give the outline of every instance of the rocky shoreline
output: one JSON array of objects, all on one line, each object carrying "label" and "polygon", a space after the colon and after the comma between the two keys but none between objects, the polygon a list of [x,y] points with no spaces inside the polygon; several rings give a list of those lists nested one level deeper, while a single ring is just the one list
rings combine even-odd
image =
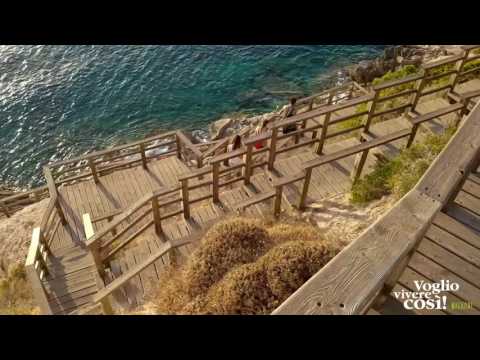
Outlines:
[{"label": "rocky shoreline", "polygon": [[400,45],[385,48],[383,55],[373,60],[366,60],[348,68],[348,72],[352,80],[362,84],[366,84],[372,82],[375,78],[383,76],[389,71],[393,71],[399,67],[407,65],[413,65],[417,66],[423,63],[426,63],[444,56],[456,55],[462,52],[460,45]]},{"label": "rocky shoreline", "polygon": [[[341,69],[337,73],[338,79],[336,82],[337,86],[352,80],[364,85],[371,83],[374,79],[382,76],[390,71],[394,71],[402,66],[409,65],[413,65],[418,66],[423,63],[427,63],[444,57],[458,54],[462,52],[461,45],[400,45],[387,47],[382,55],[372,60],[366,60],[362,61],[357,64]],[[253,116],[241,115],[227,116],[212,122],[209,127],[209,134],[200,139],[192,133],[192,140],[195,142],[201,142],[207,140],[213,141],[228,137],[233,135],[246,127],[256,127],[263,119],[270,119],[278,115],[284,110],[286,106],[271,112]]]},{"label": "rocky shoreline", "polygon": [[[462,51],[459,45],[399,45],[397,46],[390,46],[385,49],[382,55],[374,59],[361,61],[357,64],[353,65],[337,70],[335,76],[332,80],[336,87],[352,80],[364,85],[372,82],[375,78],[380,77],[388,72],[405,65],[418,65],[447,56],[457,54]],[[232,114],[211,122],[209,128],[205,130],[193,130],[187,134],[194,143],[203,143],[229,137],[243,130],[248,127],[252,129],[264,120],[273,118],[279,115],[284,110],[287,105],[270,112],[252,116],[240,113]],[[167,152],[171,150],[167,145],[164,148],[155,150],[157,156],[163,152]],[[6,197],[7,191],[13,193],[20,189],[13,189],[9,188],[4,190]]]},{"label": "rocky shoreline", "polygon": [[[386,48],[382,56],[373,60],[363,61],[346,69],[340,70],[343,81],[354,80],[358,82],[370,82],[374,79],[400,66],[411,64],[417,65],[461,52],[460,45],[404,45]],[[39,222],[44,211],[49,201],[45,201],[25,207],[10,218],[0,220],[0,278],[10,264],[24,261],[24,257],[28,248],[28,240],[33,226]],[[198,136],[194,131],[190,134],[193,141],[197,143],[205,142],[205,140],[216,140],[231,136],[247,127],[253,128],[265,119],[270,119],[278,115],[286,106],[274,111],[254,116],[249,116],[241,114],[236,114],[214,121],[210,124],[208,134],[202,130],[202,136]],[[0,186],[0,199],[19,190]],[[343,79],[344,74],[349,74],[350,78]],[[166,146],[161,150],[166,152],[170,149]]]},{"label": "rocky shoreline", "polygon": [[[326,88],[338,86],[353,81],[366,85],[372,82],[375,78],[380,77],[405,65],[415,65],[415,66],[435,60],[445,56],[449,56],[461,53],[461,45],[399,45],[397,46],[390,46],[385,49],[382,55],[374,59],[361,61],[357,64],[342,68],[337,70],[335,75],[332,74],[332,84]],[[194,130],[185,134],[196,144],[219,140],[233,135],[243,130],[247,127],[254,128],[264,120],[271,119],[281,114],[288,105],[285,105],[273,111],[253,116],[240,113],[230,114],[211,122],[207,130]],[[173,150],[166,146],[162,151],[167,152]],[[295,91],[291,95],[299,95]]]}]

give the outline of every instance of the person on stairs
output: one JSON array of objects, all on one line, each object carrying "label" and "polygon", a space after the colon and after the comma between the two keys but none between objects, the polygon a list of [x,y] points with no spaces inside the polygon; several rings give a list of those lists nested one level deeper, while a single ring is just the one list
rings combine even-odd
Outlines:
[{"label": "person on stairs", "polygon": [[[290,97],[290,103],[288,107],[286,109],[283,118],[284,119],[294,116],[296,113],[295,104],[296,106],[297,99],[296,97],[292,97],[291,99]],[[287,134],[293,132],[297,130],[297,125],[295,122],[294,124],[290,124],[283,128],[283,134]]]},{"label": "person on stairs", "polygon": [[[269,119],[264,119],[260,124],[255,130],[255,136],[258,136],[266,132],[268,129],[267,127],[270,121]],[[261,149],[266,146],[266,140],[261,140],[255,143],[255,147],[257,150]]]},{"label": "person on stairs", "polygon": [[[241,148],[243,144],[242,145],[242,140],[241,136],[237,134],[233,138],[231,142],[227,147],[227,153],[231,153]],[[242,164],[243,162],[242,156],[238,156],[227,160],[225,160],[224,165],[233,167]],[[225,177],[230,178],[241,176],[242,172],[242,168],[239,168],[234,171],[229,173],[229,174]]]}]

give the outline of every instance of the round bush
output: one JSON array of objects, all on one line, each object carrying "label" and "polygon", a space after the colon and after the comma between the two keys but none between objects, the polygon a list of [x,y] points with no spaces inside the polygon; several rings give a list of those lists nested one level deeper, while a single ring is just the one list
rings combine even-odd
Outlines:
[{"label": "round bush", "polygon": [[257,258],[265,253],[271,244],[267,232],[256,221],[247,219],[232,219],[215,225],[208,231],[199,247],[190,258],[187,264],[184,272],[184,276],[186,283],[187,291],[192,298],[206,292],[212,285],[218,281],[230,270],[238,265],[254,262]]}]

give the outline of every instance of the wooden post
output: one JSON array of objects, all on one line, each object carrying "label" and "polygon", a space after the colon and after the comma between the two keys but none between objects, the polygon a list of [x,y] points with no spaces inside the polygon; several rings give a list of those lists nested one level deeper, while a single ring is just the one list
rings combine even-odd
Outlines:
[{"label": "wooden post", "polygon": [[36,192],[36,191],[32,193],[33,196],[33,200],[36,202],[40,201],[40,198],[38,192]]},{"label": "wooden post", "polygon": [[160,209],[159,208],[158,202],[158,198],[154,196],[153,196],[151,201],[152,207],[153,219],[154,221],[155,231],[157,235],[161,235],[163,232],[161,225]]},{"label": "wooden post", "polygon": [[[111,231],[112,235],[112,236],[116,236],[117,232],[115,227],[114,228],[113,227]],[[109,223],[113,220],[113,216],[111,216],[107,218],[107,220]]]},{"label": "wooden post", "polygon": [[64,225],[68,224],[67,223],[63,210],[59,201],[58,194],[56,196],[55,202],[55,206],[57,210],[59,218],[60,218],[62,224]]},{"label": "wooden post", "polygon": [[352,171],[351,176],[352,181],[352,185],[356,183],[360,177],[367,158],[369,153],[369,149],[368,149],[357,155]]},{"label": "wooden post", "polygon": [[415,96],[412,102],[411,111],[411,112],[415,113],[416,112],[416,108],[420,99],[422,95],[423,90],[427,83],[426,78],[428,75],[429,71],[425,70],[422,78],[418,80],[415,86],[415,90],[416,90]]},{"label": "wooden post", "polygon": [[[101,277],[103,277],[105,273],[105,270],[103,262],[100,251],[100,241],[98,241],[89,246],[95,265]],[[86,239],[87,240],[94,236],[93,223],[92,225],[90,214],[87,213],[83,215],[83,222]]]},{"label": "wooden post", "polygon": [[5,214],[8,219],[10,216],[10,214],[7,207],[4,203],[2,203],[0,204],[1,206],[2,212]]},{"label": "wooden post", "polygon": [[274,169],[274,165],[276,154],[276,146],[278,134],[278,127],[277,129],[276,127],[272,129],[272,131],[269,149],[268,169],[268,170],[272,170]]},{"label": "wooden post", "polygon": [[182,181],[181,179],[182,193],[182,198],[183,208],[184,218],[188,220],[190,217],[190,211],[189,194],[188,183],[188,179],[183,179]]},{"label": "wooden post", "polygon": [[464,50],[464,54],[463,58],[458,61],[455,66],[456,73],[452,74],[452,75],[449,81],[450,83],[450,91],[453,92],[455,87],[457,83],[464,66],[468,59],[470,53],[470,49],[466,49],[468,50]]},{"label": "wooden post", "polygon": [[347,99],[348,100],[350,100],[353,96],[353,94],[355,86],[353,82],[352,81],[352,85],[351,85]]},{"label": "wooden post", "polygon": [[218,204],[219,200],[219,169],[220,163],[216,162],[212,164],[212,190],[213,202]]},{"label": "wooden post", "polygon": [[94,182],[97,183],[99,181],[97,172],[95,164],[92,158],[90,158],[92,157],[88,158],[88,164],[89,166],[94,179]]},{"label": "wooden post", "polygon": [[252,165],[253,144],[251,143],[247,145],[247,151],[244,158],[245,163],[244,172],[244,184],[249,186],[250,182],[251,173]]},{"label": "wooden post", "polygon": [[325,117],[321,131],[321,136],[319,142],[317,146],[316,153],[320,155],[321,153],[322,155],[325,141],[327,134],[329,123],[331,115],[332,112],[327,112],[329,113],[325,114]]},{"label": "wooden post", "polygon": [[181,143],[180,139],[178,135],[178,133],[176,133],[175,136],[176,142],[176,146],[177,158],[181,160],[182,156],[181,158]]},{"label": "wooden post", "polygon": [[329,94],[328,100],[327,101],[327,105],[331,105],[334,95],[334,91],[330,91]]},{"label": "wooden post", "polygon": [[[103,314],[108,315],[114,315],[114,312],[109,299],[108,297],[105,297],[99,301],[102,309]],[[105,288],[105,283],[99,273],[97,273],[96,276],[96,280],[99,291],[100,290]]]},{"label": "wooden post", "polygon": [[409,148],[413,143],[417,133],[418,132],[419,124],[415,124],[414,126],[413,124],[412,130],[407,142],[406,147],[407,148]]},{"label": "wooden post", "polygon": [[376,107],[380,92],[381,91],[373,90],[375,91],[374,96],[370,105],[368,113],[366,122],[364,128],[364,133],[368,133],[376,110]]},{"label": "wooden post", "polygon": [[306,175],[305,175],[303,187],[302,192],[299,203],[299,210],[303,210],[305,208],[305,204],[308,193],[310,181],[311,179],[313,169],[312,168],[308,168],[307,170],[306,168]]},{"label": "wooden post", "polygon": [[283,186],[277,186],[275,187],[276,195],[274,205],[274,216],[277,217],[279,216],[281,212],[282,194],[283,190]]},{"label": "wooden post", "polygon": [[147,161],[145,151],[145,147],[143,143],[142,143],[138,146],[140,146],[140,152],[142,161],[142,165],[144,169],[147,169]]},{"label": "wooden post", "polygon": [[42,314],[51,315],[52,311],[50,307],[45,289],[42,283],[36,268],[37,257],[40,245],[41,229],[39,228],[34,228],[32,235],[32,239],[26,261],[25,266],[26,274],[32,288],[33,296],[36,302],[40,308]]},{"label": "wooden post", "polygon": [[309,102],[308,110],[306,111],[311,111],[313,108],[314,99],[312,98]]}]

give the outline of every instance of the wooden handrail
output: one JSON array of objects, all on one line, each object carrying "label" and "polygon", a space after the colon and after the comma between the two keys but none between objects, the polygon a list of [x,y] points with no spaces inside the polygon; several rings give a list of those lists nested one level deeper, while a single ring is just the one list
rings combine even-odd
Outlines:
[{"label": "wooden handrail", "polygon": [[209,148],[207,151],[202,154],[202,158],[204,159],[209,156],[215,155],[216,152],[220,149],[225,148],[226,151],[226,149],[230,140],[229,138],[227,138],[220,140],[218,143],[210,147]]},{"label": "wooden handrail", "polygon": [[44,193],[48,191],[48,187],[49,186],[45,185],[33,189],[28,191],[18,193],[10,196],[4,197],[0,199],[0,203],[5,204],[5,206],[7,202],[9,202],[26,197],[28,197],[32,194],[40,193]]},{"label": "wooden handrail", "polygon": [[434,68],[439,67],[453,63],[458,62],[458,61],[463,59],[464,58],[464,54],[458,54],[460,55],[456,55],[448,57],[444,59],[439,59],[441,60],[431,62],[427,64],[422,64],[422,68],[426,70],[430,70]]},{"label": "wooden handrail", "polygon": [[[176,131],[171,131],[162,134],[150,137],[140,140],[111,148],[90,153],[86,155],[66,160],[62,161],[55,162],[48,165],[51,168],[69,164],[71,163],[75,163],[79,162],[88,158],[94,158],[102,156],[132,147],[134,147],[147,143],[169,137],[176,135]],[[159,144],[158,147],[163,146],[163,144]]]},{"label": "wooden handrail", "polygon": [[41,229],[37,227],[32,231],[32,239],[25,264],[25,269],[29,282],[32,287],[33,296],[40,308],[42,314],[52,314],[52,310],[49,304],[47,295],[44,287],[42,283],[42,272],[45,277],[49,269],[47,269],[44,257],[44,250],[42,250],[42,236]]},{"label": "wooden handrail", "polygon": [[422,123],[450,113],[458,111],[463,109],[465,105],[461,103],[458,103],[432,112],[417,116],[411,119],[411,123],[415,125],[421,124]]},{"label": "wooden handrail", "polygon": [[203,165],[202,162],[202,154],[198,148],[194,146],[194,145],[186,135],[181,131],[177,131],[176,134],[177,140],[177,144],[180,145],[180,148],[176,150],[180,153],[183,147],[187,149],[193,153],[197,161],[197,166],[200,167]]},{"label": "wooden handrail", "polygon": [[275,123],[271,126],[276,128],[283,127],[316,117],[335,112],[364,103],[368,102],[374,99],[374,94],[370,94],[364,96],[358,97],[340,104],[332,105],[323,107],[307,112],[296,115],[285,119]]},{"label": "wooden handrail", "polygon": [[347,89],[353,85],[354,85],[354,82],[348,82],[348,83],[324,90],[324,91],[297,100],[296,105],[303,105],[307,104],[311,101],[319,97],[331,94],[332,93],[336,93],[342,90],[343,90]]},{"label": "wooden handrail", "polygon": [[160,245],[161,246],[145,259],[141,262],[137,264],[119,277],[114,280],[108,284],[96,294],[94,295],[93,300],[94,303],[98,303],[103,301],[105,299],[115,291],[120,288],[128,281],[159,259],[161,257],[171,251],[181,246],[191,243],[191,237],[188,238],[178,241],[173,244],[173,246],[171,242],[166,242]]},{"label": "wooden handrail", "polygon": [[260,134],[252,136],[244,140],[244,145],[247,145],[256,143],[262,141],[267,140],[271,137],[272,133],[272,131],[270,130]]},{"label": "wooden handrail", "polygon": [[208,166],[194,171],[190,171],[182,175],[178,176],[178,180],[181,182],[187,180],[200,177],[211,173],[212,171],[212,166]]},{"label": "wooden handrail", "polygon": [[364,142],[352,147],[344,149],[334,153],[327,155],[322,156],[318,159],[312,160],[307,162],[302,165],[305,170],[310,169],[329,163],[333,161],[342,159],[369,149],[383,145],[402,138],[406,137],[410,135],[411,131],[410,129],[404,129],[396,132],[373,140]]},{"label": "wooden handrail", "polygon": [[374,91],[378,91],[383,90],[387,88],[394,87],[407,83],[419,80],[423,78],[424,74],[415,74],[402,78],[384,82],[380,84],[373,86]]},{"label": "wooden handrail", "polygon": [[247,151],[248,150],[244,147],[224,154],[219,155],[214,157],[211,161],[212,164],[215,163],[221,162],[245,155]]},{"label": "wooden handrail", "polygon": [[95,243],[99,242],[102,238],[112,231],[112,228],[116,228],[123,222],[133,215],[136,212],[144,206],[151,200],[153,196],[153,192],[152,192],[145,195],[134,203],[133,205],[126,210],[107,226],[106,226],[99,232],[90,238],[86,240],[85,245],[88,247],[92,247]]},{"label": "wooden handrail", "polygon": [[477,49],[477,48],[480,49],[480,45],[462,45],[461,48],[466,51]]},{"label": "wooden handrail", "polygon": [[362,314],[366,312],[394,273],[398,273],[398,265],[406,266],[404,259],[412,252],[425,233],[434,217],[458,192],[464,178],[479,163],[480,149],[480,106],[478,103],[440,154],[414,188],[408,193],[391,209],[371,226],[358,238],[349,245],[275,310],[272,314]]}]

